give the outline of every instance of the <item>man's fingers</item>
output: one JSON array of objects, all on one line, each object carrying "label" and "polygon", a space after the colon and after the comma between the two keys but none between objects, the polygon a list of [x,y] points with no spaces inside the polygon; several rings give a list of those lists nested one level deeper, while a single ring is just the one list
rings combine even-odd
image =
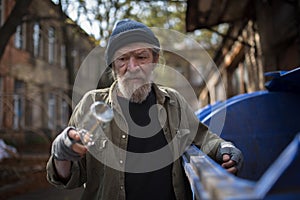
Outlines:
[{"label": "man's fingers", "polygon": [[230,160],[228,161],[223,163],[222,166],[222,167],[226,169],[229,173],[236,174],[238,170],[237,170],[235,161]]},{"label": "man's fingers", "polygon": [[225,169],[230,173],[235,174],[237,173],[237,168],[236,167],[233,167]]},{"label": "man's fingers", "polygon": [[[76,144],[75,142],[72,146],[72,150],[82,156],[83,155],[87,152],[87,148],[81,144],[76,142]],[[77,131],[73,129],[69,130],[68,134],[70,138],[74,140],[79,142],[81,140],[79,135]]]},{"label": "man's fingers", "polygon": [[74,143],[72,146],[72,150],[82,156],[83,155],[87,152],[87,148],[81,144],[77,143]]},{"label": "man's fingers", "polygon": [[69,130],[68,134],[70,138],[76,141],[80,141],[80,137],[77,131],[73,129],[72,129],[70,130]]},{"label": "man's fingers", "polygon": [[236,162],[232,160],[228,160],[230,161],[224,162],[222,163],[222,167],[227,169],[231,167],[235,166]]},{"label": "man's fingers", "polygon": [[230,156],[228,154],[224,154],[222,158],[223,158],[223,162],[226,162],[230,160]]},{"label": "man's fingers", "polygon": [[230,156],[228,154],[224,154],[223,157],[223,162],[221,166],[227,170],[228,172],[233,174],[237,173],[236,162],[230,159]]}]

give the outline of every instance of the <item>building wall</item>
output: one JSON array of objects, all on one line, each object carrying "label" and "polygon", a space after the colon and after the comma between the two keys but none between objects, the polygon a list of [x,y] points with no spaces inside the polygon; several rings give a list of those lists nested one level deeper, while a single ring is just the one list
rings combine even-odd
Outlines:
[{"label": "building wall", "polygon": [[[235,1],[223,1],[219,0],[213,1],[195,0],[187,0],[187,30],[190,31],[197,29],[207,28],[213,30],[223,37],[223,41],[219,50],[214,59],[221,75],[218,81],[216,78],[216,73],[210,73],[209,82],[206,87],[203,87],[199,98],[203,105],[213,103],[217,101],[222,101],[235,95],[243,93],[248,93],[265,89],[263,84],[270,79],[264,76],[264,72],[278,71],[280,70],[285,71],[297,68],[300,64],[300,5],[300,0],[291,1],[273,0],[266,1],[256,0],[252,1],[248,0],[241,1],[238,5]],[[219,33],[215,26],[222,24],[225,23],[231,27],[227,33]],[[224,89],[220,90],[222,84]]]},{"label": "building wall", "polygon": [[[262,53],[260,45],[260,37],[255,27],[256,25],[253,21],[249,20],[246,24],[237,23],[230,28],[227,34],[231,36],[231,38],[224,38],[222,45],[214,59],[218,68],[218,72],[212,72],[209,79],[209,82],[201,92],[199,99],[203,105],[214,103],[218,101],[222,101],[239,94],[246,93],[250,93],[259,90],[263,90],[265,81],[264,76],[264,70],[262,62]],[[233,40],[232,38],[237,38],[237,40]]]},{"label": "building wall", "polygon": [[255,0],[256,19],[257,27],[261,40],[262,53],[263,57],[263,61],[265,72],[281,70],[290,70],[300,66],[300,2],[299,0],[289,1],[274,0],[270,1],[263,1]]},{"label": "building wall", "polygon": [[[34,0],[29,9],[29,14],[25,16],[23,24],[18,27],[16,32],[11,38],[3,56],[0,62],[0,121],[0,130],[3,137],[6,133],[13,134],[26,134],[26,132],[38,132],[46,135],[50,137],[54,135],[60,130],[67,125],[70,111],[71,99],[69,96],[72,86],[69,81],[70,71],[77,71],[83,59],[95,46],[87,34],[82,31],[75,24],[69,26],[65,24],[64,16],[60,16],[58,7],[49,0],[45,1]],[[14,0],[1,0],[2,10],[6,10],[3,15],[5,20],[14,4]],[[70,43],[66,45],[62,29],[66,25]],[[70,65],[66,67],[66,57],[68,53],[72,57]],[[69,44],[70,52],[63,52]]]}]

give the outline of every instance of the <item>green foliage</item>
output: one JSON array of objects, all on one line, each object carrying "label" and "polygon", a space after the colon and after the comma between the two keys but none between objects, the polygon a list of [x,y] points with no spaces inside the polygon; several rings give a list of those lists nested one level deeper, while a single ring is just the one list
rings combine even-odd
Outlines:
[{"label": "green foliage", "polygon": [[[185,19],[186,3],[183,1],[142,1],[120,0],[93,0],[95,1],[87,0],[60,0],[64,11],[68,15],[77,23],[82,26],[90,28],[89,33],[93,35],[96,39],[100,40],[100,44],[104,44],[117,20],[125,18],[129,18],[140,21],[151,27],[157,27],[173,29],[182,32],[185,30]],[[59,1],[57,0],[53,2]]]},{"label": "green foliage", "polygon": [[[120,0],[60,0],[64,10],[73,20],[84,28],[90,34],[98,40],[101,46],[105,46],[108,38],[117,20],[125,18],[130,18],[142,22],[151,27],[156,27],[176,30],[182,33],[185,33],[185,25],[186,5],[186,1],[168,1],[164,0],[152,1],[147,0],[142,1]],[[197,41],[206,49],[213,52],[221,41],[221,37],[209,30],[202,30],[192,33],[188,33],[188,35]]]}]

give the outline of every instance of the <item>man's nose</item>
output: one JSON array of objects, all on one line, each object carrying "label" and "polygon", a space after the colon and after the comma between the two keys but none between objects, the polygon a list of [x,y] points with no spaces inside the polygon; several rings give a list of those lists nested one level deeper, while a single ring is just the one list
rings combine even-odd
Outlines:
[{"label": "man's nose", "polygon": [[129,59],[128,64],[128,69],[134,70],[135,69],[139,66],[138,60],[133,56],[132,55]]}]

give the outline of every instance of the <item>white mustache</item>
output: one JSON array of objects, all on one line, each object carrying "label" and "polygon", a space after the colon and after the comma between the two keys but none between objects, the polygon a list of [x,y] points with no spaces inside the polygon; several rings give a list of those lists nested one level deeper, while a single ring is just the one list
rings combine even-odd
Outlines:
[{"label": "white mustache", "polygon": [[130,72],[127,72],[123,75],[122,79],[124,80],[137,79],[145,79],[145,75],[139,72],[134,73]]}]

